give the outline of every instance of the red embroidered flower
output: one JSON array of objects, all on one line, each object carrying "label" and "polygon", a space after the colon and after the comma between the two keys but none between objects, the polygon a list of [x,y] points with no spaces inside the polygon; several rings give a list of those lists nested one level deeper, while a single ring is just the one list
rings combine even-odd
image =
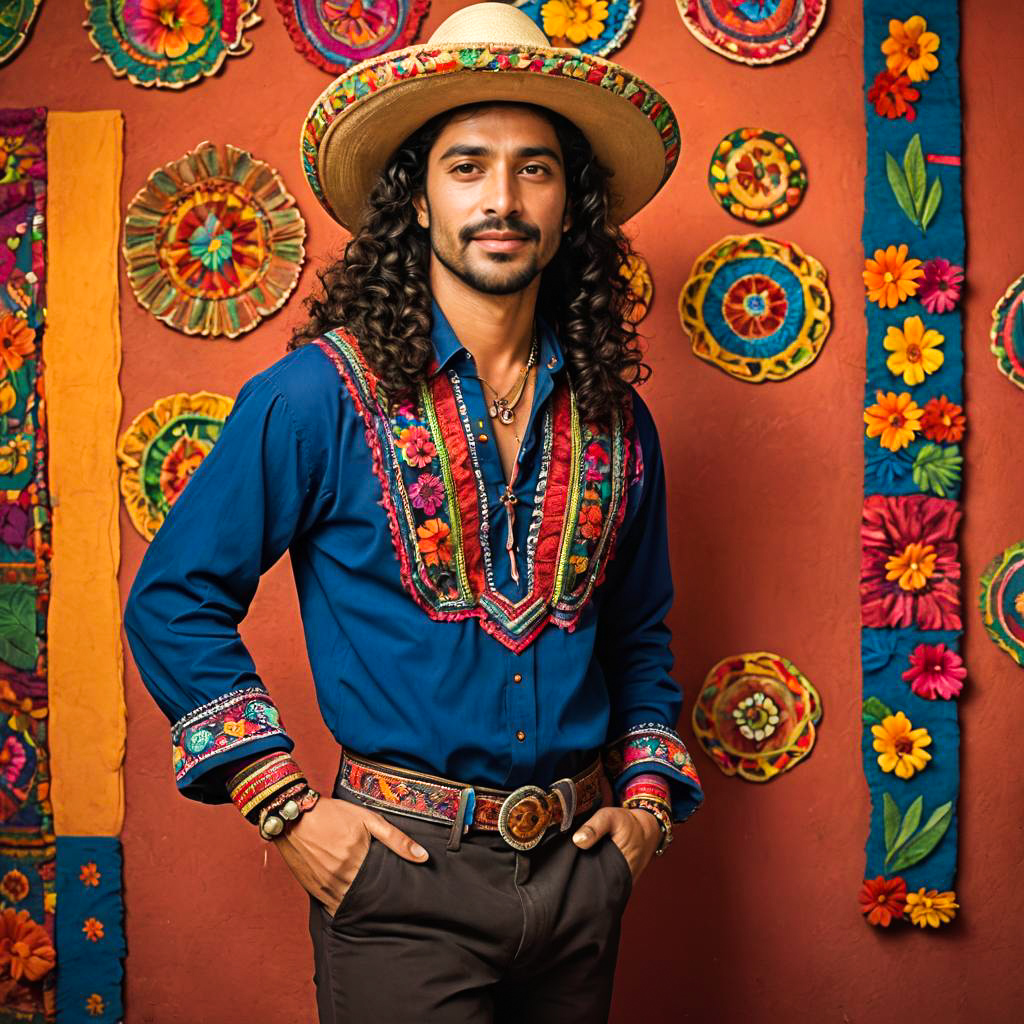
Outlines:
[{"label": "red embroidered flower", "polygon": [[933,441],[958,442],[963,438],[965,429],[965,415],[961,407],[943,395],[928,401],[924,407],[920,423],[924,436]]},{"label": "red embroidered flower", "polygon": [[97,942],[104,937],[104,927],[102,922],[98,919],[94,917],[85,918],[82,929],[85,934],[87,939],[93,942]]},{"label": "red embroidered flower", "polygon": [[916,111],[911,104],[920,98],[919,90],[914,88],[909,78],[902,74],[897,75],[887,71],[880,71],[876,77],[868,93],[868,100],[872,103],[877,114],[893,119],[904,117],[909,121],[916,119]]},{"label": "red embroidered flower", "polygon": [[588,539],[596,539],[601,536],[603,520],[603,513],[602,506],[596,502],[588,502],[581,507],[579,517],[580,529],[583,536]]},{"label": "red embroidered flower", "polygon": [[402,429],[396,443],[401,451],[406,463],[416,468],[422,468],[430,464],[437,452],[436,448],[426,428],[418,425],[414,425]]},{"label": "red embroidered flower", "polygon": [[27,878],[20,870],[12,869],[5,874],[0,882],[0,892],[11,903],[19,902],[29,894],[30,886]]},{"label": "red embroidered flower", "polygon": [[728,290],[722,302],[722,313],[730,328],[740,337],[746,339],[760,339],[771,335],[781,327],[787,314],[788,302],[785,292],[775,281],[763,274],[752,273],[738,279]]},{"label": "red embroidered flower", "polygon": [[861,580],[862,624],[868,628],[913,627],[924,629],[961,629],[959,582],[960,570],[955,532],[962,513],[955,501],[923,495],[869,495],[864,500],[861,532],[862,546]]},{"label": "red embroidered flower", "polygon": [[902,673],[902,678],[910,684],[911,689],[917,696],[928,699],[949,699],[959,696],[962,690],[967,671],[959,654],[947,648],[944,643],[932,645],[922,643],[917,646],[910,656],[910,667]]},{"label": "red embroidered flower", "polygon": [[443,505],[444,491],[442,481],[435,475],[427,473],[421,473],[416,482],[409,487],[409,495],[414,507],[423,509],[426,515],[432,515]]},{"label": "red embroidered flower", "polygon": [[881,875],[872,880],[865,880],[859,894],[859,899],[862,913],[866,915],[869,923],[876,926],[887,927],[894,918],[902,918],[905,910],[907,891],[906,884],[903,878],[898,876],[887,880]]}]

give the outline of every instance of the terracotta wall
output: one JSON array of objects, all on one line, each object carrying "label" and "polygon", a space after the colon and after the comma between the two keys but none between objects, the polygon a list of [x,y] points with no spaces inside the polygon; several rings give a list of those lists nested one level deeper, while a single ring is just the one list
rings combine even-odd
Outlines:
[{"label": "terracotta wall", "polygon": [[[647,390],[667,452],[677,602],[672,614],[679,680],[686,692],[684,736],[694,695],[710,666],[726,654],[767,647],[792,658],[824,696],[819,744],[807,764],[766,787],[725,778],[696,750],[707,803],[639,882],[626,916],[612,1020],[778,1022],[1016,1021],[1024,984],[1019,968],[1023,799],[1018,766],[1021,671],[986,638],[976,607],[976,580],[990,557],[1024,534],[1024,488],[1019,442],[1024,395],[999,375],[988,351],[989,312],[1008,282],[1023,271],[1024,164],[1024,5],[971,0],[963,34],[966,208],[969,250],[965,340],[969,418],[963,543],[969,684],[961,704],[963,731],[960,872],[961,921],[941,934],[881,934],[861,922],[856,903],[868,825],[868,798],[860,767],[858,596],[864,334],[859,242],[864,166],[860,4],[833,0],[822,31],[805,55],[760,71],[734,65],[699,46],[682,27],[673,0],[647,0],[638,29],[619,57],[665,92],[683,122],[683,157],[668,187],[631,227],[656,276],[656,300],[645,326],[655,375]],[[126,673],[129,726],[125,852],[128,1024],[302,1024],[314,1018],[305,898],[282,863],[232,809],[200,806],[175,795],[166,722],[145,691],[129,658]],[[278,358],[318,266],[343,240],[313,201],[302,179],[296,145],[302,116],[329,78],[294,52],[273,2],[264,0],[251,56],[230,61],[221,75],[177,94],[133,87],[93,58],[76,0],[47,0],[25,51],[0,71],[0,103],[70,109],[120,108],[125,114],[125,203],[155,167],[208,139],[244,146],[279,168],[307,216],[309,262],[293,301],[241,341],[191,339],[165,327],[137,306],[122,271],[125,422],[165,393],[205,389],[235,394],[246,378]],[[833,332],[816,364],[783,384],[745,386],[693,357],[678,324],[675,300],[696,255],[720,236],[743,230],[710,198],[704,179],[711,148],[724,133],[746,123],[788,132],[806,157],[811,186],[801,208],[777,228],[827,265],[835,306]],[[266,577],[242,631],[316,783],[328,787],[336,761],[334,745],[316,710],[288,563],[284,559]],[[122,595],[126,595],[145,547],[123,513]],[[425,34],[460,3],[435,0]]]}]

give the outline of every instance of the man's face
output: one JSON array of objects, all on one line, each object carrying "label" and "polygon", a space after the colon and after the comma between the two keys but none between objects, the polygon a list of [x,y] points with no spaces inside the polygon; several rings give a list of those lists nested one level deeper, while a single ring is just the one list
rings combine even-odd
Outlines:
[{"label": "man's face", "polygon": [[561,149],[553,127],[546,118],[523,106],[491,106],[456,116],[447,123],[428,154],[426,193],[414,197],[419,223],[429,229],[431,248],[439,263],[468,286],[486,294],[510,294],[524,290],[553,258],[569,221],[566,211],[566,184]]}]

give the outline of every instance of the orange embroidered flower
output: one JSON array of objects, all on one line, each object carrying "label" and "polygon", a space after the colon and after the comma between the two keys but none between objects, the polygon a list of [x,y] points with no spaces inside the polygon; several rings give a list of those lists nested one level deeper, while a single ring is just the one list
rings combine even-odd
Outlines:
[{"label": "orange embroidered flower", "polygon": [[173,59],[183,56],[190,46],[202,41],[210,18],[208,7],[204,0],[140,0],[136,5],[129,5],[124,13],[126,23],[139,40],[154,51]]},{"label": "orange embroidered flower", "polygon": [[418,547],[427,565],[448,565],[452,559],[452,553],[449,540],[450,530],[448,525],[438,518],[428,519],[423,525],[417,527]]},{"label": "orange embroidered flower", "polygon": [[31,919],[27,910],[16,911],[12,908],[4,908],[0,917],[0,977],[7,973],[15,981],[23,979],[30,981],[38,980],[55,967],[56,954],[51,939],[44,928]]},{"label": "orange embroidered flower", "polygon": [[925,437],[933,441],[958,442],[963,438],[965,430],[965,415],[961,407],[943,395],[928,401],[924,407],[921,425]]},{"label": "orange embroidered flower", "polygon": [[0,891],[7,900],[12,903],[19,902],[27,896],[30,890],[30,885],[26,876],[15,868],[5,874],[0,882]]},{"label": "orange embroidered flower", "polygon": [[939,48],[940,40],[936,33],[927,31],[927,23],[921,15],[914,15],[905,22],[892,18],[889,23],[889,36],[881,45],[881,50],[886,56],[887,69],[894,74],[905,73],[911,81],[918,82],[928,80],[931,72],[940,66],[935,53]]},{"label": "orange embroidered flower", "polygon": [[35,333],[24,318],[11,314],[5,314],[0,319],[0,358],[3,362],[0,366],[0,377],[6,376],[8,372],[15,372],[22,366],[25,358],[35,354]]},{"label": "orange embroidered flower", "polygon": [[103,1014],[105,1010],[105,1005],[101,995],[97,993],[91,993],[88,997],[85,1003],[86,1012],[91,1016],[99,1016]]},{"label": "orange embroidered flower", "polygon": [[912,104],[920,98],[920,91],[914,87],[906,75],[895,75],[887,71],[880,71],[868,92],[868,100],[873,104],[876,113],[889,119],[906,118],[908,122],[915,120],[917,113]]},{"label": "orange embroidered flower", "polygon": [[223,723],[223,732],[228,735],[238,737],[244,737],[246,733],[246,722],[243,718],[242,720],[228,720]]},{"label": "orange embroidered flower", "polygon": [[876,926],[888,927],[893,918],[903,918],[907,894],[907,889],[904,879],[898,876],[887,880],[881,875],[872,880],[865,880],[860,891],[859,898],[862,912],[866,915],[869,923]]},{"label": "orange embroidered flower", "polygon": [[889,556],[885,564],[887,572],[886,579],[891,582],[897,580],[901,589],[909,591],[923,589],[935,570],[937,555],[934,545],[915,542],[907,544],[902,554]]},{"label": "orange embroidered flower", "polygon": [[82,865],[80,872],[80,881],[86,886],[98,887],[102,876],[95,862],[90,861]]},{"label": "orange embroidered flower", "polygon": [[599,502],[585,504],[581,507],[579,520],[581,532],[584,537],[590,539],[596,539],[600,537],[602,530],[603,516],[602,507]]},{"label": "orange embroidered flower", "polygon": [[869,300],[875,302],[882,308],[894,308],[918,291],[917,280],[923,275],[921,259],[907,258],[908,246],[902,243],[899,247],[891,245],[886,249],[876,249],[873,259],[867,259],[862,274]]},{"label": "orange embroidered flower", "polygon": [[102,922],[94,917],[89,917],[84,921],[82,930],[90,941],[97,942],[104,937],[104,927]]},{"label": "orange embroidered flower", "polygon": [[876,393],[876,404],[867,408],[864,413],[864,419],[867,425],[866,434],[869,438],[879,437],[881,445],[890,451],[897,451],[907,446],[914,438],[914,434],[921,429],[920,421],[924,411],[911,398],[909,392],[903,392],[898,395],[893,392],[884,393],[879,389]]}]

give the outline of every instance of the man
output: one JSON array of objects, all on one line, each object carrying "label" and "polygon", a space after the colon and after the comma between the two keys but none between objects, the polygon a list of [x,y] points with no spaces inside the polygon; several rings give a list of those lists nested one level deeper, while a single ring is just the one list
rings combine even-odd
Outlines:
[{"label": "man", "polygon": [[[278,850],[309,896],[318,1006],[322,1022],[461,1021],[595,1022],[607,1019],[622,914],[634,880],[703,798],[696,772],[674,727],[681,705],[664,618],[672,599],[662,460],[653,421],[631,384],[642,372],[620,266],[629,246],[617,225],[651,199],[674,166],[679,135],[667,103],[622,68],[550,46],[531,20],[510,5],[486,3],[457,11],[426,44],[352,68],[328,89],[311,111],[304,138],[306,172],[321,202],[354,234],[342,261],[322,274],[323,289],[286,357],[245,384],[222,435],[167,518],[143,561],[125,612],[126,628],[143,680],[171,721],[177,784],[186,796],[208,802],[234,802]],[[318,796],[290,756],[293,744],[237,633],[260,578],[286,549],[290,553],[320,708],[344,752],[331,798]],[[601,806],[601,774],[610,779],[618,806]]]}]

